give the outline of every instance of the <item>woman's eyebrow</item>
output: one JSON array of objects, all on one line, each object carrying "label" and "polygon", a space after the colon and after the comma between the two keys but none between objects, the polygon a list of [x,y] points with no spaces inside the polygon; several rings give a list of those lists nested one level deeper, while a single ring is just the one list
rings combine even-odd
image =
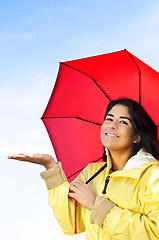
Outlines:
[{"label": "woman's eyebrow", "polygon": [[114,117],[114,115],[109,113],[105,116],[109,116]]}]

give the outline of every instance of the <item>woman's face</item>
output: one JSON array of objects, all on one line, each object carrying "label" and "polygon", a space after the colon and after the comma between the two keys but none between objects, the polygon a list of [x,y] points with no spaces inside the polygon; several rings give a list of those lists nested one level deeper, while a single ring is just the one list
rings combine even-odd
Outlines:
[{"label": "woman's face", "polygon": [[115,151],[132,151],[134,142],[135,142],[135,136],[131,118],[129,112],[128,107],[118,104],[117,104],[109,111],[104,122],[101,127],[101,140],[104,146],[110,150]]}]

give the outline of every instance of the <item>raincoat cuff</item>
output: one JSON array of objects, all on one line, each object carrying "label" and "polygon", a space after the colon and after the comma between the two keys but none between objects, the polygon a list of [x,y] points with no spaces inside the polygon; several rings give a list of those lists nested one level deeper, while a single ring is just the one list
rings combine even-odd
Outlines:
[{"label": "raincoat cuff", "polygon": [[50,169],[40,173],[41,178],[44,180],[45,180],[46,185],[48,190],[55,188],[60,185],[66,181],[67,181],[66,175],[65,174],[63,170],[62,169],[62,165],[63,164],[59,163],[57,165]]},{"label": "raincoat cuff", "polygon": [[95,223],[96,224],[100,227],[102,228],[103,226],[103,224],[105,217],[110,210],[115,206],[115,204],[107,199],[106,197],[98,196],[97,196],[95,201],[95,205],[92,211],[91,210],[90,219],[90,223],[93,224]]}]

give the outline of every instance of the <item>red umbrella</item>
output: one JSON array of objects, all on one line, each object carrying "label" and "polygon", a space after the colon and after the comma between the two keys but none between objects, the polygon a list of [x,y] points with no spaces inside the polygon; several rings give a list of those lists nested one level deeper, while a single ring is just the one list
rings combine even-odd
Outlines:
[{"label": "red umbrella", "polygon": [[62,162],[63,168],[69,180],[71,182],[88,163],[102,160],[103,151],[103,147],[100,140],[100,127],[103,122],[106,107],[110,100],[120,97],[128,97],[141,103],[142,105],[153,119],[158,126],[159,122],[159,113],[158,108],[159,100],[158,96],[159,84],[159,73],[143,62],[126,50],[116,52],[92,57],[72,61],[62,62],[60,64],[59,71],[55,85],[51,97],[44,113],[42,119],[47,130],[55,151],[58,161]]}]

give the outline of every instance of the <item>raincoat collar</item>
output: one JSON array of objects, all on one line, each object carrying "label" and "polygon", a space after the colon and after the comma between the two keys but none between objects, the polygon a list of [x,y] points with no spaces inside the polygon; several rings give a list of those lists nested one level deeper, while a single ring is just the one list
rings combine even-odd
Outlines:
[{"label": "raincoat collar", "polygon": [[[127,162],[122,170],[116,171],[110,174],[111,177],[127,177],[137,179],[139,178],[143,171],[144,170],[150,166],[152,165],[159,164],[154,157],[150,154],[144,151],[144,149],[141,149],[138,153],[130,158]],[[112,164],[109,152],[106,148],[107,160],[107,162],[109,170],[112,168]]]},{"label": "raincoat collar", "polygon": [[133,169],[135,168],[139,168],[141,165],[150,161],[156,161],[156,159],[150,154],[145,151],[144,151],[143,147],[138,153],[130,158],[125,165],[123,169],[124,170]]}]

